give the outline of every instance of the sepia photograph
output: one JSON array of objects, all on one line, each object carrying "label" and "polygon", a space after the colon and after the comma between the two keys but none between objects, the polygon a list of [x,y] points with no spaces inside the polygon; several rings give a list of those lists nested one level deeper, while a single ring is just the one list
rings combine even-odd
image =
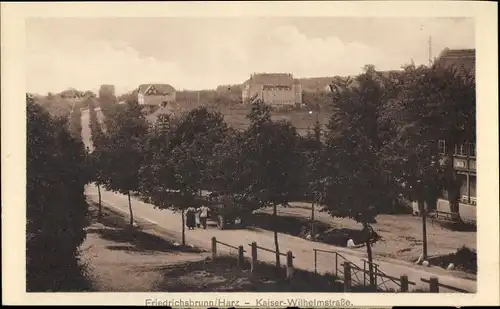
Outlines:
[{"label": "sepia photograph", "polygon": [[[488,158],[482,157],[483,170],[478,170],[478,97],[479,54],[477,18],[470,16],[295,16],[291,15],[197,16],[138,16],[31,16],[24,19],[25,137],[25,184],[25,224],[25,265],[24,293],[164,292],[168,293],[229,292],[271,293],[250,302],[220,296],[209,301],[150,296],[142,304],[178,307],[311,307],[352,306],[359,299],[343,293],[433,293],[478,294],[478,254],[485,256],[487,248],[478,245],[479,208],[499,207],[477,192],[490,180],[477,178],[488,165]],[[311,298],[273,298],[280,293],[327,293],[322,301]],[[482,131],[498,130],[498,123],[484,123]],[[499,99],[490,98],[481,103],[484,109]],[[498,252],[492,256],[498,268]]]}]

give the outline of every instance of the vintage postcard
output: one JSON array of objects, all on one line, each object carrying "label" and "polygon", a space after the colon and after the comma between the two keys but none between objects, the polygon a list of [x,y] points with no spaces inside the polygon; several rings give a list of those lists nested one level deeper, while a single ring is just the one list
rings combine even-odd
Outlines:
[{"label": "vintage postcard", "polygon": [[413,305],[499,305],[498,245],[498,119],[496,3],[474,2],[296,2],[98,3],[2,3],[2,211],[3,298],[5,304],[129,304],[186,308],[230,307],[275,308],[293,307],[311,308]]}]

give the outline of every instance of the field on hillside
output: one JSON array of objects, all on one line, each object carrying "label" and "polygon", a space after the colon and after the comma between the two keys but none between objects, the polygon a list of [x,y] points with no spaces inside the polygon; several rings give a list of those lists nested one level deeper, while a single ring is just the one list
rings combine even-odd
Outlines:
[{"label": "field on hillside", "polygon": [[[202,106],[206,106],[208,109],[220,112],[224,115],[225,121],[232,127],[241,130],[246,129],[249,124],[249,120],[245,117],[250,111],[251,107],[248,105],[239,104],[229,105],[198,104],[192,101],[177,102],[174,112],[176,114],[181,114],[197,107]],[[299,109],[301,110],[286,111],[272,111],[272,118],[275,120],[286,120],[291,122],[296,127],[299,134],[303,135],[307,133],[308,129],[313,127],[316,121],[316,114],[315,110],[311,115],[308,109]],[[326,125],[331,114],[329,111],[321,111],[318,115],[318,119],[322,125]],[[148,120],[154,121],[157,113],[161,113],[161,109],[147,116]]]}]

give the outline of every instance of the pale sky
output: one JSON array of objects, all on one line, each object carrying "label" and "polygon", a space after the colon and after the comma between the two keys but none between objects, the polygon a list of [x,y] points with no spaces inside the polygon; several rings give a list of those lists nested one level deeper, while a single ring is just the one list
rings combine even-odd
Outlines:
[{"label": "pale sky", "polygon": [[89,90],[96,91],[101,84],[114,84],[118,94],[130,91],[145,83],[167,83],[178,89],[210,89],[222,84],[242,83],[252,72],[275,72],[292,73],[297,77],[345,76],[359,73],[365,64],[372,64],[381,70],[397,69],[413,60],[417,64],[427,64],[429,55],[428,37],[432,35],[432,55],[436,57],[443,48],[474,48],[474,23],[473,19],[331,17],[207,18],[183,18],[71,18],[29,19],[26,23],[27,71],[27,91],[36,93],[59,92],[71,87],[84,91]]}]

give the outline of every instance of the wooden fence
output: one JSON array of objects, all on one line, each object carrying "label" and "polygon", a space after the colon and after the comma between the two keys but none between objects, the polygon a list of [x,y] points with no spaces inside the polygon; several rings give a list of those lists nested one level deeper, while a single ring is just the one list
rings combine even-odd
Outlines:
[{"label": "wooden fence", "polygon": [[[363,267],[358,266],[338,252],[334,251],[319,249],[313,249],[314,255],[314,272],[317,273],[318,266],[317,259],[319,253],[326,253],[334,256],[334,265],[333,274],[338,278],[343,277],[344,283],[344,289],[347,293],[354,286],[369,286],[375,291],[383,291],[390,292],[394,290],[401,292],[409,292],[409,285],[416,286],[417,283],[409,280],[408,276],[403,275],[398,278],[387,274],[382,271],[378,264],[372,262],[373,280],[375,282],[370,282],[370,262],[366,260],[362,259],[363,263]],[[439,293],[439,286],[453,291],[464,293],[470,293],[470,291],[456,287],[440,283],[437,277],[432,277],[429,279],[421,278],[421,281],[429,284],[429,292],[435,293]]]},{"label": "wooden fence", "polygon": [[[370,262],[363,259],[363,267],[357,265],[338,252],[320,249],[313,249],[314,253],[314,272],[318,274],[317,267],[317,257],[319,253],[326,253],[334,256],[334,266],[332,270],[332,275],[336,278],[343,278],[344,292],[350,292],[353,288],[362,286],[367,287],[374,291],[397,292],[409,292],[409,285],[415,286],[416,282],[410,281],[407,275],[403,275],[398,278],[389,275],[380,270],[379,264],[371,263],[373,276],[370,276]],[[243,269],[245,260],[244,255],[246,252],[243,245],[237,246],[231,245],[217,240],[216,237],[212,237],[212,259],[216,261],[218,254],[218,245],[224,246],[230,249],[237,250],[237,266]],[[255,275],[258,267],[258,250],[274,253],[277,251],[259,246],[255,241],[247,245],[251,247],[250,270],[251,276]],[[429,284],[429,292],[434,293],[439,293],[439,288],[442,287],[454,291],[464,293],[469,293],[471,292],[457,287],[439,283],[437,276],[429,279],[421,278],[421,281]],[[286,253],[280,253],[281,256],[286,256],[286,279],[293,279],[294,269],[293,260],[296,258],[290,250]]]},{"label": "wooden fence", "polygon": [[[242,268],[244,264],[244,255],[245,251],[242,245],[238,246],[238,247],[218,241],[216,237],[212,237],[212,259],[216,261],[217,255],[217,244],[225,246],[229,248],[238,250],[237,261],[237,265]],[[258,246],[256,242],[252,242],[251,244],[248,244],[251,248],[250,271],[252,276],[256,273],[258,265],[258,249],[273,253],[277,251],[266,248]],[[280,253],[281,256],[286,256],[286,275],[287,279],[292,279],[294,271],[293,261],[294,257],[292,252],[288,251],[287,253]]]},{"label": "wooden fence", "polygon": [[243,246],[241,245],[238,247],[218,241],[216,237],[212,237],[212,258],[214,261],[217,257],[217,244],[219,244],[229,248],[237,250],[238,254],[237,255],[237,264],[239,267],[243,267],[244,263],[244,255],[245,251]]}]

